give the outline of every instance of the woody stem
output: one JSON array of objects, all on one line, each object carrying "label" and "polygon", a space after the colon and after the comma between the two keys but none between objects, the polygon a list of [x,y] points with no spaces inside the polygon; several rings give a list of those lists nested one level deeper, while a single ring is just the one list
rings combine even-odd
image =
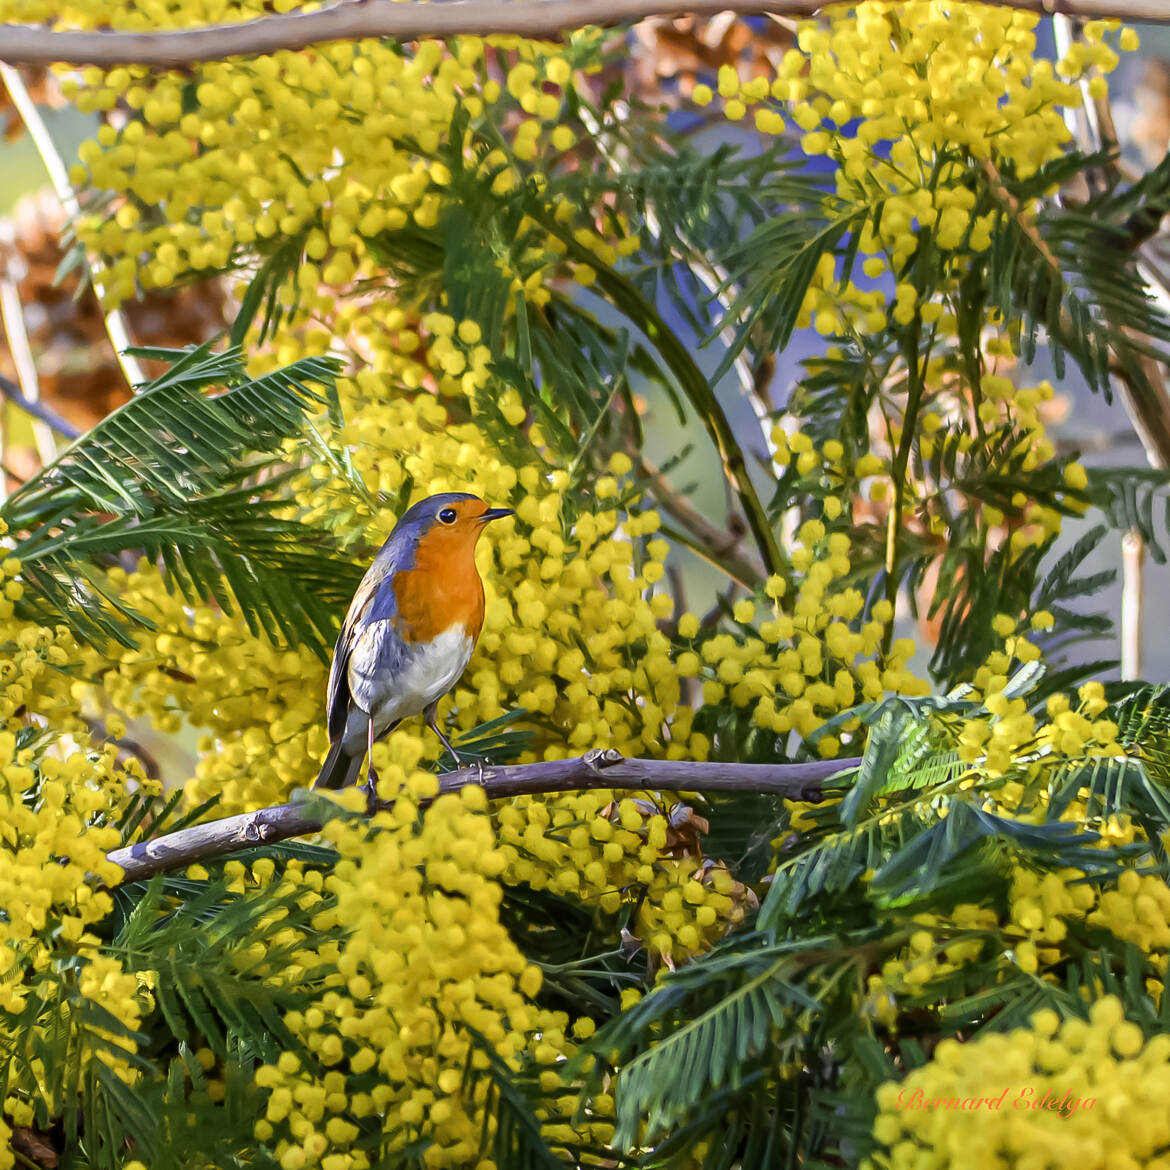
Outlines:
[{"label": "woody stem", "polygon": [[[439,777],[439,796],[473,785],[481,786],[490,800],[526,795],[604,789],[639,791],[727,792],[734,791],[781,795],[795,800],[820,801],[822,780],[859,765],[858,757],[794,764],[767,764],[629,759],[612,750],[597,750],[572,759],[495,767],[459,769]],[[157,874],[255,847],[320,832],[328,818],[347,814],[324,796],[302,802],[290,803],[203,823],[114,850],[107,857],[124,870],[120,883],[143,880]],[[378,801],[377,810],[392,809],[394,801]]]}]

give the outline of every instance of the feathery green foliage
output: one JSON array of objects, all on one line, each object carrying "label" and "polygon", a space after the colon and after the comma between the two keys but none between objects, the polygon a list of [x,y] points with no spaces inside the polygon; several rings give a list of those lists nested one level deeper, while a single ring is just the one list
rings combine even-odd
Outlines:
[{"label": "feathery green foliage", "polygon": [[22,608],[31,618],[52,623],[63,620],[85,639],[114,638],[132,646],[135,626],[151,628],[150,616],[122,602],[106,571],[114,566],[133,567],[139,555],[162,562],[173,584],[192,602],[215,602],[229,612],[240,612],[252,630],[268,629],[324,652],[331,643],[337,609],[344,607],[360,576],[351,563],[333,552],[318,531],[279,515],[288,506],[277,494],[286,476],[285,442],[299,436],[307,418],[327,406],[339,365],[335,360],[311,358],[255,379],[248,377],[238,348],[217,352],[207,345],[185,350],[141,349],[137,356],[170,363],[170,367],[13,493],[0,509],[30,587]]}]

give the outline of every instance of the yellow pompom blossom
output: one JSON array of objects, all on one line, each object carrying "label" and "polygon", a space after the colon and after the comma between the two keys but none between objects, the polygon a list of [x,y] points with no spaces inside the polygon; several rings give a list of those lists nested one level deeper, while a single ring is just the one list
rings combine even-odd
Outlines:
[{"label": "yellow pompom blossom", "polygon": [[[472,787],[436,800],[417,823],[419,799],[432,796],[438,787],[432,774],[413,772],[405,776],[394,812],[378,814],[371,824],[334,822],[329,830],[343,857],[324,885],[337,897],[326,918],[345,925],[349,936],[335,956],[337,973],[319,1005],[285,1019],[319,1066],[316,1073],[291,1052],[258,1072],[257,1083],[268,1091],[267,1109],[256,1127],[256,1137],[272,1146],[283,1167],[362,1168],[386,1164],[415,1142],[426,1143],[423,1161],[430,1168],[476,1165],[489,1086],[487,1053],[472,1043],[469,1028],[500,1058],[513,1067],[526,1054],[548,1069],[547,1089],[553,1099],[560,1079],[552,1066],[574,1051],[567,1015],[535,1008],[530,1001],[541,985],[541,970],[526,961],[499,920],[501,889],[498,880],[508,862],[494,840],[483,791]],[[544,1134],[555,1150],[558,1136],[606,1142],[613,1128],[595,1117],[574,1130],[570,1125],[574,1096],[566,1086],[563,1111],[544,1110]]]},{"label": "yellow pompom blossom", "polygon": [[1051,1009],[1035,1013],[1029,1026],[1004,1034],[985,1032],[970,1041],[942,1040],[930,1061],[898,1083],[886,1083],[877,1090],[878,1114],[872,1131],[881,1148],[862,1164],[869,1170],[943,1170],[1005,1170],[1009,1168],[1074,1166],[1097,1170],[1118,1166],[1165,1168],[1170,1125],[1164,1103],[1170,1088],[1170,1036],[1159,1035],[1147,1040],[1138,1025],[1126,1019],[1121,1001],[1110,995],[1091,1006],[1088,1021],[1076,1018],[1061,1021]]},{"label": "yellow pompom blossom", "polygon": [[1060,155],[1069,136],[1061,111],[1081,104],[1080,78],[1105,75],[1117,65],[1117,53],[1103,40],[1104,25],[1097,21],[1087,38],[1056,64],[1035,56],[1037,15],[972,2],[943,6],[932,0],[895,4],[868,0],[855,5],[830,7],[827,27],[809,21],[801,25],[797,46],[784,56],[769,87],[740,85],[732,70],[721,80],[720,96],[764,111],[775,106],[779,116],[756,123],[763,132],[780,133],[790,121],[806,132],[801,144],[807,154],[828,154],[836,164],[836,190],[842,201],[859,206],[884,205],[880,226],[861,241],[862,254],[887,257],[890,269],[897,272],[916,246],[914,225],[934,227],[937,244],[943,250],[987,249],[992,225],[984,218],[970,218],[976,201],[965,181],[965,160],[1010,161],[1017,176],[1025,177]]},{"label": "yellow pompom blossom", "polygon": [[1121,940],[1134,943],[1150,958],[1152,966],[1164,972],[1170,944],[1170,889],[1161,873],[1141,873],[1133,869],[1122,872],[1115,888],[1103,892],[1095,909],[1088,917],[1090,924],[1105,927]]},{"label": "yellow pompom blossom", "polygon": [[[137,977],[124,971],[116,959],[100,953],[101,939],[94,929],[113,909],[112,897],[103,886],[115,882],[122,871],[105,856],[121,839],[115,823],[131,789],[146,782],[139,761],[119,764],[115,746],[92,741],[64,669],[77,667],[83,655],[65,628],[51,630],[13,616],[13,599],[21,596],[20,565],[9,557],[0,570],[8,581],[0,607],[0,1011],[17,1016],[34,1010],[37,1028],[69,1030],[71,1018],[86,1021],[85,1008],[107,1013],[130,1033],[136,1029],[145,1005]],[[34,1060],[11,1050],[1,1056],[0,1076],[10,1088],[4,1111],[22,1123],[29,1100],[42,1099],[53,1112],[66,1107]],[[99,1058],[129,1082],[137,1075],[126,1057],[134,1055],[134,1042],[123,1034],[87,1022],[79,1027],[81,1067]],[[59,967],[77,965],[76,987],[69,989],[59,976]]]},{"label": "yellow pompom blossom", "polygon": [[[90,69],[69,89],[80,109],[104,111],[123,101],[142,114],[119,130],[110,124],[82,148],[72,179],[132,196],[113,216],[88,218],[79,225],[80,238],[107,264],[111,300],[133,297],[138,287],[166,287],[187,273],[225,267],[239,250],[278,236],[301,238],[309,262],[287,296],[308,288],[311,309],[330,297],[316,286],[345,286],[374,263],[364,240],[408,224],[432,227],[453,175],[439,154],[458,111],[476,116],[502,97],[520,117],[512,148],[518,160],[532,160],[561,109],[563,89],[573,73],[563,49],[510,38],[464,38],[449,52],[438,42],[421,42],[409,57],[378,40],[320,45],[313,54],[283,51],[267,57],[199,65],[188,82],[170,73],[155,77],[138,68]],[[87,25],[121,28],[197,25],[223,20],[205,4],[136,6],[96,3],[77,13]],[[472,176],[502,196],[519,180],[503,152],[485,152]],[[520,246],[503,264],[521,287],[546,260]],[[488,79],[485,56],[489,48],[514,50],[515,58],[504,87]],[[5,5],[10,19],[41,19],[58,13],[31,14],[35,5]],[[136,200],[161,208],[162,217],[142,219],[135,213]],[[263,3],[246,3],[235,10],[239,19],[264,14]],[[184,91],[194,93],[195,108],[184,102]]]}]

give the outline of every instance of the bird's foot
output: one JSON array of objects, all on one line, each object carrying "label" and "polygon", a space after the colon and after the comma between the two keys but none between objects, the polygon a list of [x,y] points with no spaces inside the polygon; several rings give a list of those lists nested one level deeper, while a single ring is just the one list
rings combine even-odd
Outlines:
[{"label": "bird's foot", "polygon": [[449,744],[446,744],[446,754],[450,756],[452,761],[452,767],[443,770],[443,774],[460,770],[465,766],[463,758],[453,750]]},{"label": "bird's foot", "polygon": [[367,815],[372,817],[377,810],[377,804],[378,800],[377,791],[377,776],[371,767],[368,777],[367,782],[364,786],[367,798]]}]

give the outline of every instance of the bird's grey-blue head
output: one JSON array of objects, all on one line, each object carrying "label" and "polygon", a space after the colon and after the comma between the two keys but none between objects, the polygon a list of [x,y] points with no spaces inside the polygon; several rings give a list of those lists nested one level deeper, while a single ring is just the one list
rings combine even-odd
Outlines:
[{"label": "bird's grey-blue head", "polygon": [[493,520],[513,515],[511,508],[489,508],[483,500],[471,493],[459,492],[436,493],[415,503],[404,512],[392,531],[385,547],[413,546],[433,528],[461,527],[470,523],[476,528]]}]

